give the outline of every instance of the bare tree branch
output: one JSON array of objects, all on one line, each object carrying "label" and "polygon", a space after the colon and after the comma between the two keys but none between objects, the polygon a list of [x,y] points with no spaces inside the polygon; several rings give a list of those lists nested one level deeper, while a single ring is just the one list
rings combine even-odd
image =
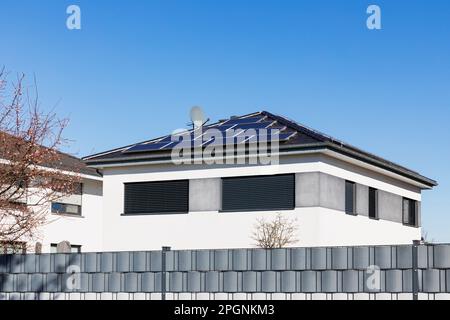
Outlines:
[{"label": "bare tree branch", "polygon": [[80,182],[79,167],[73,166],[68,168],[63,166],[62,155],[58,150],[66,141],[61,135],[68,123],[67,119],[58,119],[54,112],[46,113],[40,110],[36,83],[34,79],[34,95],[29,94],[28,90],[24,90],[24,74],[18,75],[16,82],[9,85],[4,67],[0,71],[0,240],[1,244],[18,242],[22,243],[29,242],[34,239],[40,226],[46,224],[51,202],[75,192]]},{"label": "bare tree branch", "polygon": [[266,221],[266,219],[262,218],[257,219],[257,223],[255,224],[253,232],[251,237],[255,242],[258,247],[267,249],[274,248],[282,248],[295,243],[298,242],[296,235],[298,227],[297,219],[290,219],[278,213],[276,217],[271,221]]}]

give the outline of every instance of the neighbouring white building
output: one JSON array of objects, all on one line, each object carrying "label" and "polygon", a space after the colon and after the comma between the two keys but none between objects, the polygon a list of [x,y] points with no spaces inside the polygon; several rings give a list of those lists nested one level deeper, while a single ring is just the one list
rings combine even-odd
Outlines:
[{"label": "neighbouring white building", "polygon": [[[51,206],[53,210],[51,217],[57,219],[42,230],[44,251],[51,251],[52,245],[67,239],[73,246],[73,250],[92,251],[153,250],[169,245],[174,249],[203,248],[238,248],[255,246],[251,235],[258,218],[270,219],[279,214],[297,219],[299,246],[373,245],[378,244],[408,244],[421,238],[421,192],[436,186],[436,182],[415,172],[301,125],[291,120],[264,111],[219,121],[199,128],[203,133],[213,128],[224,134],[234,130],[235,141],[225,146],[227,150],[236,144],[244,146],[246,163],[222,164],[218,163],[174,164],[172,151],[175,145],[170,135],[85,157],[82,192]],[[260,136],[261,129],[279,129],[279,150],[270,154],[279,161],[275,164],[248,163],[253,154],[248,149]],[[214,144],[222,146],[217,139],[199,135],[191,138],[202,141],[200,150]],[[228,158],[240,158],[238,154]]]},{"label": "neighbouring white building", "polygon": [[[39,232],[40,240],[42,246],[43,252],[56,252],[57,244],[62,241],[69,241],[73,252],[84,252],[102,251],[103,247],[102,241],[103,217],[102,180],[101,174],[94,169],[83,167],[81,170],[81,178],[82,182],[78,192],[67,197],[62,198],[49,204],[49,208],[48,223],[43,226]],[[63,161],[79,161],[81,160],[65,155]]]}]

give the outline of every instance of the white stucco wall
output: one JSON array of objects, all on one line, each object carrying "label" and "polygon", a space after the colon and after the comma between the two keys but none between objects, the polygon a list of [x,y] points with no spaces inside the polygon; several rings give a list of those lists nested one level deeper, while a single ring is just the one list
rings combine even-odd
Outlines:
[{"label": "white stucco wall", "polygon": [[[104,243],[104,251],[147,250],[156,250],[164,246],[170,246],[175,249],[239,248],[256,246],[251,236],[256,220],[262,217],[269,219],[275,216],[277,212],[270,212],[220,213],[216,211],[210,212],[192,212],[188,214],[170,215],[118,217],[111,214],[105,224]],[[297,220],[298,228],[297,242],[292,246],[325,246],[350,245],[410,244],[412,239],[420,239],[420,229],[407,227],[398,223],[387,221],[375,221],[363,216],[351,216],[339,211],[322,208],[297,208],[289,211],[280,211],[283,215]]]}]

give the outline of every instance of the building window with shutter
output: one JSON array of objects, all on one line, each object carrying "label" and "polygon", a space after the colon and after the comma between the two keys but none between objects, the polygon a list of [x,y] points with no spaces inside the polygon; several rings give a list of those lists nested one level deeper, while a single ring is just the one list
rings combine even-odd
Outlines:
[{"label": "building window with shutter", "polygon": [[345,181],[345,212],[348,214],[352,215],[356,215],[356,185],[354,182],[350,181]]},{"label": "building window with shutter", "polygon": [[281,174],[283,175],[260,176],[238,177],[222,178],[222,211],[226,212],[247,211],[259,211],[282,210],[295,209],[295,174]]},{"label": "building window with shutter", "polygon": [[410,226],[418,227],[417,226],[417,202],[414,200],[406,198],[403,198],[403,224]]},{"label": "building window with shutter", "polygon": [[55,214],[81,216],[81,205],[62,203],[56,202],[52,202],[51,205],[51,212]]},{"label": "building window with shutter", "polygon": [[378,219],[378,190],[374,188],[369,187],[369,218],[376,219]]},{"label": "building window with shutter", "polygon": [[164,181],[148,182],[126,183],[124,185],[124,215],[166,214],[184,213],[188,213],[189,205],[189,180],[177,180],[175,181]]}]

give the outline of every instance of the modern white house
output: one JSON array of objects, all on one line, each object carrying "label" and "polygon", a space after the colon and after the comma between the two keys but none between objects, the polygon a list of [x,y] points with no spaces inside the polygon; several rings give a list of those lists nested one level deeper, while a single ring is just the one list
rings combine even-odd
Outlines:
[{"label": "modern white house", "polygon": [[[244,153],[227,153],[225,158],[237,161],[208,163],[203,160],[180,164],[174,161],[175,144],[173,134],[88,156],[83,159],[89,172],[84,175],[83,193],[69,202],[81,206],[81,216],[67,214],[45,228],[44,246],[48,251],[52,243],[67,240],[75,246],[72,250],[94,251],[151,250],[170,245],[173,249],[228,248],[255,247],[251,235],[258,218],[271,219],[279,213],[298,222],[298,246],[315,246],[408,244],[421,238],[421,192],[437,186],[436,182],[413,171],[306,127],[284,117],[264,111],[242,116],[236,116],[197,128],[187,134],[201,153],[211,146],[228,148],[243,146]],[[253,145],[258,153],[262,140],[262,130],[278,130],[277,149],[271,150],[270,155],[278,161],[267,164],[249,160],[256,155],[250,151]],[[224,143],[205,134],[210,129],[225,135],[232,131],[234,140]],[[239,164],[237,158],[247,159]]]},{"label": "modern white house", "polygon": [[[252,234],[258,219],[272,220],[278,213],[289,218],[298,225],[296,246],[330,246],[408,244],[421,238],[421,192],[436,186],[436,182],[415,172],[306,127],[284,117],[264,111],[242,116],[235,116],[182,133],[157,138],[85,157],[82,164],[82,185],[78,193],[49,204],[48,223],[40,229],[42,252],[56,251],[56,245],[62,241],[69,241],[74,252],[152,250],[167,246],[178,249],[242,248],[255,246]],[[187,139],[190,153],[184,158],[195,161],[175,162],[173,156],[181,134]],[[270,130],[277,131],[276,139],[270,143],[262,138]],[[64,154],[63,160],[69,167],[73,162],[82,163],[79,159]],[[271,161],[258,161],[265,154]],[[217,134],[232,137],[222,141]],[[213,156],[224,161],[207,161]],[[203,158],[197,159],[198,150]],[[263,148],[265,142],[271,149]],[[216,134],[212,139],[211,132]]]}]

